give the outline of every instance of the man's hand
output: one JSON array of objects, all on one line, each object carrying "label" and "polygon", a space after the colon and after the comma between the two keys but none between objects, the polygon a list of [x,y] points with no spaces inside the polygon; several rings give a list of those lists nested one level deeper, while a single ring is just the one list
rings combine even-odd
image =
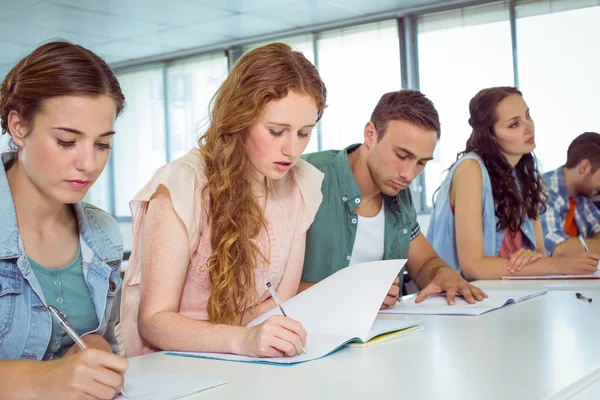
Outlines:
[{"label": "man's hand", "polygon": [[420,291],[415,301],[417,303],[419,303],[429,296],[439,294],[446,292],[448,305],[455,305],[455,295],[460,294],[469,304],[473,304],[477,301],[481,301],[488,296],[480,289],[468,283],[465,279],[461,277],[459,273],[450,267],[445,266],[438,269],[434,278],[425,288]]},{"label": "man's hand", "polygon": [[381,306],[380,309],[386,309],[395,305],[397,300],[398,300],[400,294],[399,281],[399,277],[396,277]]}]

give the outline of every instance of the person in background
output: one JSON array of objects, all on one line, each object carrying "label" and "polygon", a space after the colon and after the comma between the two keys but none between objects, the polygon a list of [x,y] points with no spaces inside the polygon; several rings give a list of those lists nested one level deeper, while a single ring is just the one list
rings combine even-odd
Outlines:
[{"label": "person in background", "polygon": [[[408,258],[405,269],[421,290],[415,301],[422,302],[427,296],[445,292],[449,304],[454,304],[455,295],[460,294],[470,303],[482,300],[487,295],[468,283],[435,252],[420,230],[409,187],[410,183],[422,172],[427,162],[432,159],[434,150],[440,135],[440,122],[434,104],[419,91],[403,90],[383,94],[364,129],[364,143],[352,145],[343,150],[332,150],[304,155],[305,159],[326,175],[322,186],[323,202],[307,235],[307,249],[300,289],[304,290],[349,265],[371,261]],[[381,306],[386,308],[395,304],[400,295],[397,278]]]},{"label": "person in background", "polygon": [[585,250],[578,236],[581,236],[590,252],[600,253],[600,212],[591,199],[600,193],[600,134],[593,132],[586,132],[574,139],[568,148],[566,164],[553,171],[547,172],[542,176],[548,192],[547,209],[542,216],[542,224],[544,235],[544,241],[547,252],[553,256],[561,256],[578,254]]},{"label": "person in background", "polygon": [[438,253],[469,280],[498,279],[506,275],[587,274],[596,270],[599,254],[587,253],[572,257],[550,258],[546,256],[540,217],[545,208],[545,195],[533,152],[536,146],[534,124],[528,107],[520,91],[511,87],[495,87],[481,90],[469,103],[471,132],[466,148],[451,167],[437,194],[427,236]]},{"label": "person in background", "polygon": [[[65,42],[50,42],[39,47],[19,62],[6,76],[0,88],[0,116],[2,133],[10,134],[12,151],[1,154],[0,177],[0,319],[0,399],[74,398],[112,399],[120,390],[128,361],[112,352],[118,347],[113,329],[119,317],[115,299],[121,287],[120,268],[123,250],[120,230],[115,220],[106,213],[82,200],[103,170],[110,155],[115,120],[123,108],[124,98],[117,80],[106,63],[88,49]],[[89,348],[82,352],[46,309],[51,305],[57,307]]]},{"label": "person in background", "polygon": [[122,354],[128,357],[161,350],[231,353],[259,357],[293,356],[302,352],[306,342],[306,332],[300,323],[284,316],[273,316],[257,326],[245,327],[249,321],[276,306],[265,284],[270,282],[283,302],[297,293],[304,258],[306,234],[321,201],[320,187],[323,174],[300,158],[325,107],[326,89],[315,67],[300,53],[281,43],[274,43],[252,50],[239,59],[213,98],[210,125],[196,147],[186,155],[161,168],[132,200],[134,243],[125,279],[119,335]]}]

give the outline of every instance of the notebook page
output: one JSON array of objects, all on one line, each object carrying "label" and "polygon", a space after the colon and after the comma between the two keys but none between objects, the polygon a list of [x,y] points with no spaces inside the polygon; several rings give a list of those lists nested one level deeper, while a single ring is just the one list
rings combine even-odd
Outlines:
[{"label": "notebook page", "polygon": [[457,296],[455,301],[455,305],[451,306],[447,304],[447,300],[445,295],[430,296],[421,303],[415,303],[416,296],[411,297],[410,299],[404,300],[405,308],[398,304],[385,310],[381,310],[379,314],[409,314],[432,315],[479,315],[502,307],[507,304],[525,300],[545,294],[546,290],[539,291],[515,290],[496,290],[492,289],[486,291],[488,298],[474,304],[470,304],[461,297]]},{"label": "notebook page", "polygon": [[202,378],[185,376],[159,374],[151,373],[135,373],[125,372],[125,389],[129,397],[121,395],[116,397],[117,400],[131,399],[150,400],[174,400],[195,393],[225,384],[225,380],[219,380]]}]

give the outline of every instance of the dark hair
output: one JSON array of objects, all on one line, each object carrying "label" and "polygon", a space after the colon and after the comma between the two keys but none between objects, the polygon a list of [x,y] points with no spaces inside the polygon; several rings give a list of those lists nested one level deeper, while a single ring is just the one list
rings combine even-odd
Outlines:
[{"label": "dark hair", "polygon": [[94,53],[81,46],[62,41],[54,41],[40,46],[18,63],[6,76],[0,87],[0,117],[2,134],[8,132],[8,116],[11,110],[16,111],[25,122],[31,124],[36,114],[41,108],[44,101],[53,97],[75,95],[109,95],[115,102],[118,116],[123,109],[125,100],[118,81],[107,63]]},{"label": "dark hair", "polygon": [[371,121],[375,127],[379,139],[381,139],[387,130],[389,121],[399,120],[410,122],[424,129],[429,129],[435,132],[439,140],[440,136],[440,118],[437,111],[430,100],[422,93],[417,90],[399,90],[395,92],[390,92],[383,95],[375,107],[371,116]]},{"label": "dark hair", "polygon": [[440,123],[438,113],[433,104],[425,95],[418,91],[414,90],[401,90],[384,94],[379,101],[372,113],[370,121],[374,124],[379,140],[386,133],[389,120],[403,120],[414,124],[422,128],[435,131],[438,139],[440,138]]},{"label": "dark hair", "polygon": [[500,150],[495,138],[494,126],[498,120],[497,109],[498,104],[507,97],[515,94],[522,96],[521,92],[513,87],[494,87],[481,90],[471,100],[469,106],[470,114],[469,123],[472,128],[472,132],[466,144],[466,149],[457,155],[457,160],[466,153],[476,152],[483,161],[491,179],[493,197],[495,205],[495,214],[498,219],[496,230],[502,230],[507,228],[516,233],[523,223],[525,218],[535,219],[546,210],[545,204],[546,196],[543,190],[542,180],[536,165],[536,160],[533,153],[523,155],[515,168],[516,181],[510,165]]},{"label": "dark hair", "polygon": [[592,168],[592,172],[595,172],[600,166],[600,134],[593,132],[585,132],[573,140],[568,149],[567,154],[567,161],[564,167],[571,168],[576,167],[582,160],[586,159],[590,161]]}]

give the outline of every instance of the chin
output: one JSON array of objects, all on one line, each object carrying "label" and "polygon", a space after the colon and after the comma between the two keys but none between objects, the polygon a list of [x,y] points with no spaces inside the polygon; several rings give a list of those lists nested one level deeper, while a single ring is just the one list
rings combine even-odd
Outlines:
[{"label": "chin", "polygon": [[83,200],[84,199],[87,192],[82,194],[80,193],[68,193],[63,192],[54,197],[59,201],[65,204],[74,204],[79,202]]}]

